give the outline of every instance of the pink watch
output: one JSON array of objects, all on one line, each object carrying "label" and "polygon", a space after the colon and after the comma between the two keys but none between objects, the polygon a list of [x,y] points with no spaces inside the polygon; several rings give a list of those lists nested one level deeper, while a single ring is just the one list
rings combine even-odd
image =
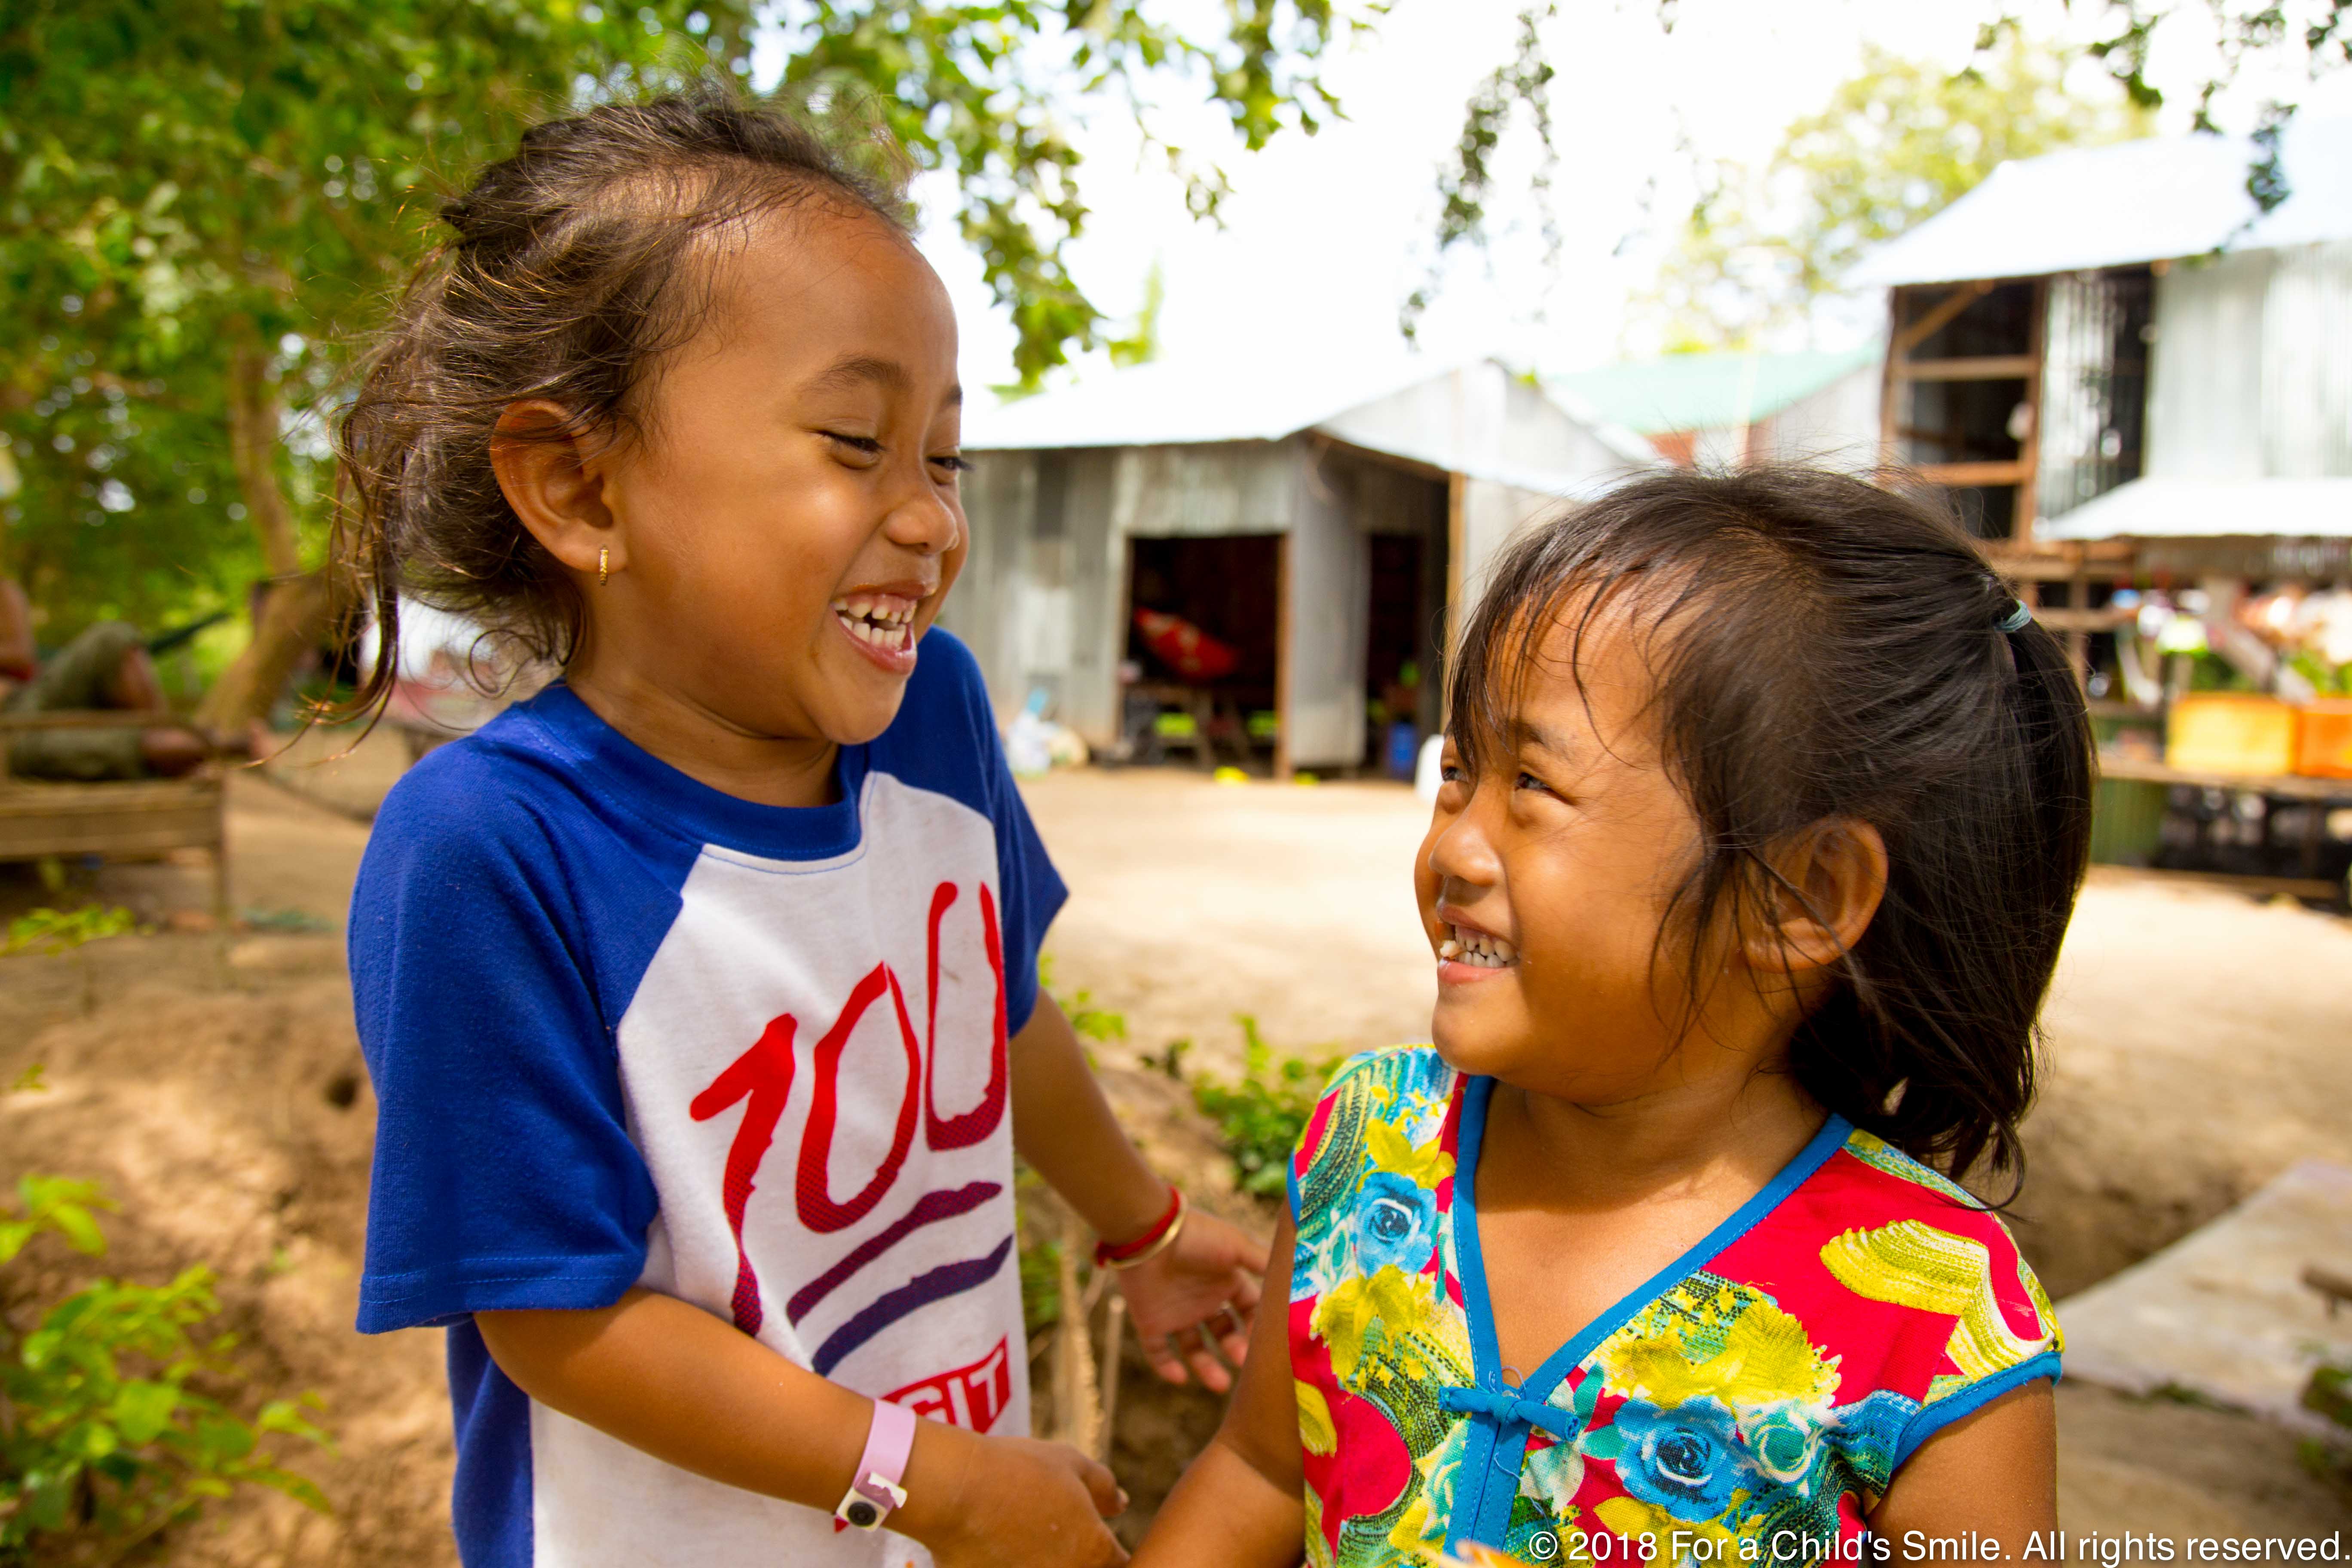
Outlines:
[{"label": "pink watch", "polygon": [[908,1495],[901,1482],[917,1429],[918,1416],[903,1408],[879,1399],[876,1400],[867,1438],[850,1487],[835,1510],[835,1531],[851,1526],[868,1532],[879,1528],[894,1510],[905,1504]]}]

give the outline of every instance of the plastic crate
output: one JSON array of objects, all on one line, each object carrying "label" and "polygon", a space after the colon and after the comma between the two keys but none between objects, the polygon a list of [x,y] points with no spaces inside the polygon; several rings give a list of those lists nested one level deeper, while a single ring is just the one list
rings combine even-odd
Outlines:
[{"label": "plastic crate", "polygon": [[2200,693],[2182,696],[2172,703],[2168,718],[2166,761],[2171,766],[2184,771],[2242,776],[2282,775],[2295,771],[2299,710],[2275,697],[2239,693]]},{"label": "plastic crate", "polygon": [[2328,699],[2307,703],[2302,710],[2295,771],[2305,775],[2336,778],[2352,778],[2352,700]]}]

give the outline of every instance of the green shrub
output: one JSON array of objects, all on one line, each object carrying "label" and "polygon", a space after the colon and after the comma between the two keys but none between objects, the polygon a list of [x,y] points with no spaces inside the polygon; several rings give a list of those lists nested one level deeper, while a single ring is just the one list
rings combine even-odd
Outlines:
[{"label": "green shrub", "polygon": [[1054,964],[1050,954],[1040,954],[1038,968],[1038,988],[1053,997],[1080,1038],[1104,1042],[1126,1039],[1129,1028],[1123,1014],[1093,1007],[1091,992],[1081,989],[1066,998],[1054,992]]},{"label": "green shrub", "polygon": [[1337,1055],[1314,1060],[1286,1057],[1277,1066],[1254,1016],[1236,1016],[1244,1037],[1244,1071],[1239,1083],[1228,1086],[1202,1075],[1192,1081],[1195,1105],[1216,1123],[1243,1191],[1262,1198],[1278,1197],[1286,1189],[1287,1163],[1310,1118],[1321,1086],[1339,1059]]},{"label": "green shrub", "polygon": [[69,910],[43,907],[8,922],[0,942],[0,955],[13,954],[38,947],[45,954],[59,953],[89,942],[132,932],[138,929],[135,916],[126,908],[92,905]]},{"label": "green shrub", "polygon": [[[328,1447],[330,1437],[301,1413],[315,1398],[268,1403],[251,1422],[237,1418],[222,1401],[190,1385],[233,1391],[240,1376],[228,1356],[235,1337],[224,1334],[199,1341],[192,1331],[219,1311],[211,1270],[197,1265],[160,1287],[102,1279],[47,1310],[33,1331],[19,1337],[0,1321],[0,1565],[67,1559],[114,1563],[152,1534],[244,1484],[268,1486],[324,1512],[328,1504],[313,1482],[279,1466],[274,1436]],[[111,1207],[92,1184],[29,1174],[19,1181],[14,1213],[0,1208],[0,1266],[6,1266],[37,1237],[51,1233],[85,1256],[103,1253],[105,1242],[93,1211]]]}]

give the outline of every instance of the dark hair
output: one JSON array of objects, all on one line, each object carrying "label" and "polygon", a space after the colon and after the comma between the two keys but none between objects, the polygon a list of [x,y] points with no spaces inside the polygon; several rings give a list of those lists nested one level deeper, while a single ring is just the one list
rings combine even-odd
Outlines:
[{"label": "dark hair", "polygon": [[1577,654],[1594,615],[1612,601],[1627,605],[1646,636],[1664,759],[1699,822],[1698,858],[1668,908],[1691,942],[1691,1002],[1699,1000],[1699,952],[1724,929],[1763,920],[1788,891],[1766,857],[1792,836],[1830,818],[1865,821],[1885,837],[1890,877],[1875,918],[1840,964],[1836,988],[1797,1029],[1789,1068],[1818,1103],[1958,1177],[1988,1154],[1994,1168],[2021,1168],[2016,1127],[2033,1097],[2039,1015],[2088,857],[2094,754],[2084,704],[2064,651],[2038,624],[2008,632],[2018,605],[1953,521],[1919,501],[1834,472],[1765,466],[1721,475],[1671,470],[1637,478],[1592,504],[1535,528],[1504,552],[1466,626],[1451,679],[1452,728],[1465,767],[1475,773],[1549,626],[1572,616]]},{"label": "dark hair", "polygon": [[451,233],[412,278],[338,426],[339,496],[332,557],[348,616],[376,619],[381,655],[350,706],[364,712],[390,694],[401,594],[467,616],[523,657],[562,663],[578,645],[584,608],[569,576],[521,525],[500,489],[490,461],[491,435],[503,409],[520,399],[548,398],[571,414],[562,435],[643,433],[635,395],[652,363],[692,336],[709,306],[711,267],[690,265],[705,238],[813,200],[906,227],[907,158],[877,121],[835,105],[829,136],[807,118],[713,83],[641,102],[605,105],[540,124],[439,212]]}]

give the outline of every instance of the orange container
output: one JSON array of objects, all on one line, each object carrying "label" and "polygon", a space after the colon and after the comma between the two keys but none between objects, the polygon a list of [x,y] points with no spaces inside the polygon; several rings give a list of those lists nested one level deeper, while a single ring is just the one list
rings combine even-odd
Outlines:
[{"label": "orange container", "polygon": [[2296,770],[2299,710],[2275,697],[2237,693],[2200,693],[2183,696],[2173,702],[2168,719],[2166,761],[2170,766],[2186,771],[2243,776],[2281,775]]},{"label": "orange container", "polygon": [[2295,772],[2305,775],[2336,778],[2352,778],[2352,699],[2317,700],[2303,708]]}]

